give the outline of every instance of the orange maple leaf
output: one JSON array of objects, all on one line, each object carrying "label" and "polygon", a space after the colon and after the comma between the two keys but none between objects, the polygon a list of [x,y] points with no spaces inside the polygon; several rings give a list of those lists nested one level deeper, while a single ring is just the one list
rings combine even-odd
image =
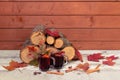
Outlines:
[{"label": "orange maple leaf", "polygon": [[20,63],[16,62],[18,61],[11,60],[11,62],[9,62],[9,66],[2,66],[9,71],[15,70],[17,68],[24,67],[28,65],[28,64],[22,62]]},{"label": "orange maple leaf", "polygon": [[9,71],[11,71],[15,69],[15,67],[11,66],[2,66]]}]

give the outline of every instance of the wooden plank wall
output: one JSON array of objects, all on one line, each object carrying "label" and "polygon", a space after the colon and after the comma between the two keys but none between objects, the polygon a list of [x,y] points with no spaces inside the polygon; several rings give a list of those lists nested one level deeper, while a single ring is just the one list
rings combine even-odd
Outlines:
[{"label": "wooden plank wall", "polygon": [[20,49],[24,41],[28,38],[31,33],[32,29],[37,25],[42,24],[48,27],[54,27],[65,34],[69,40],[73,42],[73,43],[77,48],[82,50],[83,49],[120,49],[120,4],[119,0],[0,0],[0,49],[5,49],[3,50],[10,49]]}]

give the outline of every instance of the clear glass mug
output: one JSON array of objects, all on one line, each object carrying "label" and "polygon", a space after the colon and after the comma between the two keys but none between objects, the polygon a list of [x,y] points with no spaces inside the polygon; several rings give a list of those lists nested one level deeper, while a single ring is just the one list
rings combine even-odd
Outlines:
[{"label": "clear glass mug", "polygon": [[51,61],[52,59],[51,63],[54,67],[56,69],[61,69],[62,67],[68,63],[68,58],[65,56],[63,51],[59,52],[58,52],[51,55]]}]

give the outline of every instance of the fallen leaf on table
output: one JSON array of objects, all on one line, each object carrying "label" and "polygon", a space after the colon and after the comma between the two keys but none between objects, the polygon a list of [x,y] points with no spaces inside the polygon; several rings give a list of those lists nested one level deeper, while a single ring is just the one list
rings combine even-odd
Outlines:
[{"label": "fallen leaf on table", "polygon": [[9,71],[11,71],[15,69],[15,67],[11,66],[2,66]]},{"label": "fallen leaf on table", "polygon": [[65,71],[66,73],[77,70],[81,69],[81,70],[85,71],[89,69],[89,63],[80,64],[82,63],[78,64],[75,68],[69,68],[66,70]]},{"label": "fallen leaf on table", "polygon": [[118,57],[116,57],[113,55],[105,58],[108,60],[110,59],[113,60],[118,59]]},{"label": "fallen leaf on table", "polygon": [[76,67],[85,71],[89,69],[89,63],[85,62],[87,63],[82,64],[78,64]]},{"label": "fallen leaf on table", "polygon": [[22,62],[20,63],[16,62],[18,61],[11,60],[11,62],[9,62],[9,66],[2,66],[9,71],[11,71],[17,68],[19,68],[27,66],[28,64]]},{"label": "fallen leaf on table", "polygon": [[119,58],[117,56],[116,58],[113,54],[112,56],[106,57],[106,61],[101,62],[106,65],[112,66],[116,63],[112,61]]},{"label": "fallen leaf on table", "polygon": [[88,61],[92,61],[99,62],[99,59],[104,59],[104,56],[101,55],[101,53],[95,53],[87,56]]},{"label": "fallen leaf on table", "polygon": [[107,65],[112,66],[116,63],[111,60],[105,60],[107,61],[103,61],[103,64]]},{"label": "fallen leaf on table", "polygon": [[84,63],[82,67],[80,68],[83,69],[85,71],[89,69],[89,63]]},{"label": "fallen leaf on table", "polygon": [[100,70],[100,68],[98,68],[102,65],[101,64],[97,65],[94,69],[90,69],[89,67],[89,63],[80,64],[82,63],[78,64],[75,68],[69,68],[66,70],[64,71],[67,73],[72,71],[79,70],[79,69],[82,70],[88,74],[95,72],[101,71]]}]

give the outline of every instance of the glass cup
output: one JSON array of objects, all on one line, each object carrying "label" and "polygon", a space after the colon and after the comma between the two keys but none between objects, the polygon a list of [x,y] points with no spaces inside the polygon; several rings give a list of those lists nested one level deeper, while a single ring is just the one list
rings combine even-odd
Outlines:
[{"label": "glass cup", "polygon": [[40,54],[39,61],[39,68],[41,71],[45,71],[49,70],[50,66],[50,56],[46,54],[42,54],[41,56]]},{"label": "glass cup", "polygon": [[55,69],[60,69],[64,66],[62,65],[66,65],[68,63],[68,59],[64,54],[64,52],[58,52],[56,53],[55,53],[51,55],[51,60],[53,61],[51,61]]}]

